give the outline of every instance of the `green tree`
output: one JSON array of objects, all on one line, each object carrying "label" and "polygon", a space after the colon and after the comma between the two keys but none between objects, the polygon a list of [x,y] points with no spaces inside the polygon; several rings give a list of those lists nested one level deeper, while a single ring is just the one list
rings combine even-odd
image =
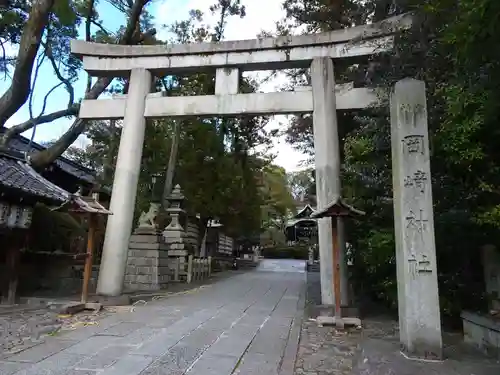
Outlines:
[{"label": "green tree", "polygon": [[[457,317],[461,309],[481,306],[483,299],[482,275],[478,250],[483,243],[498,243],[499,227],[498,169],[500,160],[498,152],[499,133],[496,124],[499,111],[498,105],[499,53],[497,47],[500,33],[497,21],[500,11],[500,4],[493,0],[461,1],[435,0],[417,1],[409,0],[387,1],[345,2],[340,15],[338,6],[319,0],[292,0],[284,2],[290,20],[310,30],[326,31],[338,28],[345,19],[351,24],[363,23],[368,20],[377,21],[398,13],[414,11],[414,27],[396,39],[395,49],[353,69],[346,69],[341,63],[336,69],[340,82],[353,81],[357,84],[372,85],[390,89],[396,81],[405,77],[413,77],[426,81],[432,158],[431,162],[437,253],[442,310],[445,315]],[[342,178],[345,197],[368,213],[362,220],[351,222],[348,227],[349,241],[354,245],[357,280],[363,284],[367,292],[395,307],[396,295],[389,116],[387,108],[348,114],[338,113],[343,152]],[[287,132],[288,140],[298,148],[312,154],[312,124],[309,116],[293,120]],[[307,73],[297,72],[292,78],[307,81]]]}]

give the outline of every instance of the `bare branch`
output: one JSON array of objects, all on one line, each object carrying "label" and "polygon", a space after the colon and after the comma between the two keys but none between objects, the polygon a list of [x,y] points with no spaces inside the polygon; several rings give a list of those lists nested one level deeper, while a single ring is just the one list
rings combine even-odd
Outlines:
[{"label": "bare branch", "polygon": [[103,32],[107,35],[111,35],[114,33],[109,30],[108,30],[100,23],[94,20],[92,20],[91,23],[96,26]]},{"label": "bare branch", "polygon": [[[73,123],[67,131],[49,148],[33,155],[31,159],[32,164],[36,169],[41,169],[50,164],[61,155],[71,144],[75,142],[79,135],[86,130],[88,122],[78,118]],[[144,7],[150,0],[135,0],[131,8],[130,13],[125,30],[118,44],[124,45],[137,43],[134,32],[138,26],[140,17]],[[105,77],[99,77],[90,90],[85,95],[85,99],[97,99],[99,95],[103,92],[111,82],[113,78]]]},{"label": "bare branch", "polygon": [[[43,102],[42,108],[38,117],[42,116],[44,114],[46,107],[48,99],[48,98],[51,94],[53,92],[59,87],[63,84],[63,82],[59,82],[59,83],[50,89],[45,96]],[[68,109],[70,106],[72,105],[68,105]],[[71,104],[73,104],[72,102]]]},{"label": "bare branch", "polygon": [[72,106],[74,102],[74,89],[70,80],[66,78],[64,78],[60,71],[60,70],[56,63],[51,50],[50,46],[47,44],[42,42],[42,44],[45,48],[46,54],[53,68],[54,72],[56,76],[60,81],[62,83],[65,85],[69,95],[68,107]]},{"label": "bare branch", "polygon": [[7,76],[7,69],[8,71],[7,64],[7,55],[3,40],[0,40],[0,46],[2,50],[3,56],[0,62],[3,66],[2,69],[4,69],[4,78],[8,77]]},{"label": "bare branch", "polygon": [[34,91],[37,81],[39,70],[45,59],[46,55],[47,54],[43,53],[39,55],[38,55],[35,69],[34,76],[30,89],[29,100],[28,104],[30,117],[31,119],[34,117],[33,114],[33,107],[32,109],[33,103],[33,95]]},{"label": "bare branch", "polygon": [[31,76],[35,59],[37,55],[44,30],[49,19],[50,12],[55,0],[39,0],[32,5],[29,17],[23,29],[20,45],[12,80],[10,87],[7,89],[0,99],[0,127],[5,126],[6,121],[25,103],[29,96],[31,83]]},{"label": "bare branch", "polygon": [[29,120],[23,123],[7,128],[4,134],[3,138],[8,140],[15,136],[33,128],[34,126],[45,123],[48,123],[63,117],[73,116],[77,115],[80,105],[76,104],[69,108],[58,111],[45,115],[40,116]]}]

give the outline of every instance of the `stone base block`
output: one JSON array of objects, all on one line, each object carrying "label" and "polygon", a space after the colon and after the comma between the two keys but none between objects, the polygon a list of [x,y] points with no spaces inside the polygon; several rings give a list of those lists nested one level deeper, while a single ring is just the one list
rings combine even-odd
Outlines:
[{"label": "stone base block", "polygon": [[170,267],[168,257],[168,245],[164,243],[163,236],[157,233],[149,234],[139,234],[135,232],[130,239],[126,270],[124,281],[124,288],[128,291],[158,290],[166,287],[171,277]]},{"label": "stone base block", "polygon": [[134,232],[134,233],[130,238],[130,243],[162,243],[163,241],[163,237],[162,235],[158,233],[154,234],[138,234]]},{"label": "stone base block", "polygon": [[495,319],[489,316],[471,312],[467,312],[463,311],[461,315],[463,326],[464,339],[465,343],[471,345],[485,353],[487,355],[500,359],[500,319]]},{"label": "stone base block", "polygon": [[[335,316],[335,305],[318,305],[313,307],[314,311],[314,316],[333,317]],[[360,316],[358,307],[353,306],[341,306],[341,311],[342,317],[358,317]]]},{"label": "stone base block", "polygon": [[335,318],[337,317],[325,316],[319,316],[315,319],[319,326],[320,325],[333,325],[337,327],[338,328],[343,328],[347,326],[361,327],[361,321],[359,318],[351,317],[342,317],[339,319]]}]

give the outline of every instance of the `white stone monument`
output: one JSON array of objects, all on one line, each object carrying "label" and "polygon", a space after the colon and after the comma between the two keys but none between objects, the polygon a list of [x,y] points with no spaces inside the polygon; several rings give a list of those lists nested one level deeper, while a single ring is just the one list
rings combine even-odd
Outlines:
[{"label": "white stone monument", "polygon": [[400,336],[403,351],[411,355],[439,360],[442,356],[442,339],[437,276],[431,179],[430,170],[430,159],[425,84],[421,81],[407,79],[397,83],[391,97],[391,132],[393,172],[394,212],[395,224]]}]

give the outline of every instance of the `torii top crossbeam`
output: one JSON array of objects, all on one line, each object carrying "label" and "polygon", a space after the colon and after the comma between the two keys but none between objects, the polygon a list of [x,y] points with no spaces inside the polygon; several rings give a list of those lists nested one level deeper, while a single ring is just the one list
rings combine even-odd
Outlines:
[{"label": "torii top crossbeam", "polygon": [[[395,32],[408,28],[411,24],[411,16],[406,14],[394,17],[378,23],[318,34],[213,43],[181,44],[177,45],[131,46],[91,43],[78,40],[71,41],[71,51],[83,59],[84,69],[94,76],[129,76],[132,70],[141,69],[159,75],[216,70],[215,95],[163,97],[163,93],[151,93],[146,96],[143,114],[145,118],[196,116],[219,116],[290,114],[311,113],[313,106],[312,87],[296,88],[291,92],[279,92],[242,94],[238,92],[240,72],[264,69],[282,69],[302,67],[309,67],[314,58],[327,57],[335,59],[369,55],[391,49]],[[124,118],[127,105],[123,94],[112,99],[92,100],[83,100],[78,117],[88,119],[101,119]],[[337,85],[335,89],[337,110],[368,108],[379,103],[377,95],[371,89]]]},{"label": "torii top crossbeam", "polygon": [[249,71],[308,67],[313,57],[343,58],[368,55],[392,48],[393,35],[396,31],[408,28],[411,24],[411,17],[407,14],[393,17],[378,23],[329,32],[306,35],[219,42],[215,43],[205,43],[143,46],[116,45],[92,43],[79,40],[71,40],[71,52],[83,58],[84,69],[95,76],[115,76],[126,75],[134,68],[144,68],[158,74],[168,74],[228,66],[237,67],[241,70]]}]

